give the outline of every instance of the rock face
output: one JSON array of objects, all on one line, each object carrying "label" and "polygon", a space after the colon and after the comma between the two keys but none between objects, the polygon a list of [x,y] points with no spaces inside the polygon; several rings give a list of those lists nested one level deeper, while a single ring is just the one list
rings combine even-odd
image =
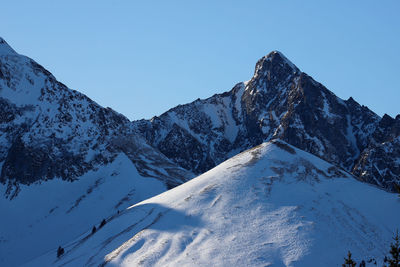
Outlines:
[{"label": "rock face", "polygon": [[400,185],[400,178],[400,117],[399,115],[394,119],[385,114],[371,137],[368,145],[361,154],[357,163],[354,168],[353,173],[363,181],[396,191],[395,184]]},{"label": "rock face", "polygon": [[[95,169],[99,166],[112,162],[118,153],[122,152],[128,155],[141,174],[158,178],[164,181],[168,187],[173,187],[192,177],[191,173],[179,167],[159,152],[146,144],[144,140],[133,134],[131,122],[125,117],[109,108],[103,108],[83,94],[68,88],[41,66],[31,59],[16,53],[4,40],[0,39],[0,163],[1,172],[0,182],[8,186],[7,195],[12,198],[18,193],[20,184],[27,184],[52,179],[56,177],[64,180],[73,181],[88,171]],[[163,170],[158,170],[161,165]]]},{"label": "rock face", "polygon": [[[399,170],[400,154],[398,127],[394,119],[381,118],[366,107],[359,104],[351,98],[345,101],[339,98],[326,88],[301,71],[279,52],[275,51],[257,61],[254,75],[251,80],[236,85],[231,91],[213,96],[204,100],[197,100],[189,104],[177,106],[158,117],[134,122],[136,130],[151,144],[159,149],[162,153],[181,166],[196,173],[201,173],[242,151],[273,139],[281,139],[353,173],[362,180],[393,191],[393,184],[400,182]],[[380,161],[378,168],[373,166]]]}]

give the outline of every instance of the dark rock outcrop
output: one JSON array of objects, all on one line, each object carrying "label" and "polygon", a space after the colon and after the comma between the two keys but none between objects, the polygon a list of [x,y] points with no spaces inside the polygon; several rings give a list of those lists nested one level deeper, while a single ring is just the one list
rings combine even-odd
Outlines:
[{"label": "dark rock outcrop", "polygon": [[361,154],[352,172],[363,181],[377,185],[395,192],[396,186],[400,184],[400,116],[398,116],[394,119],[385,114],[379,123],[378,126],[371,137],[368,145]]}]

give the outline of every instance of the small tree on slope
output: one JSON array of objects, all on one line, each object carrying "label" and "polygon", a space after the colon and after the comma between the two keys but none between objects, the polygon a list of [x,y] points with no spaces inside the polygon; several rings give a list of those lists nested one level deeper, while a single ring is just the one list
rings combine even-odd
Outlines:
[{"label": "small tree on slope", "polygon": [[387,267],[400,267],[400,239],[399,234],[397,229],[395,237],[393,238],[395,242],[391,244],[390,254],[391,254],[390,258],[386,259],[389,264],[389,266]]},{"label": "small tree on slope", "polygon": [[356,266],[356,262],[352,260],[354,259],[351,258],[351,254],[352,255],[350,251],[348,251],[348,255],[347,258],[343,258],[345,259],[345,263],[341,265],[343,266],[341,267],[354,267]]},{"label": "small tree on slope", "polygon": [[64,253],[64,249],[60,246],[59,245],[57,252],[57,258],[61,257]]},{"label": "small tree on slope", "polygon": [[400,197],[400,184],[394,184],[394,186],[396,190],[398,193],[399,199]]}]

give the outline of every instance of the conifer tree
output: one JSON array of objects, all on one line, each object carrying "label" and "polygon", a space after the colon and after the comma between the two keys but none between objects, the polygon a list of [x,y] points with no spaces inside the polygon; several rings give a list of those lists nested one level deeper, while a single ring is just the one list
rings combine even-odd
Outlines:
[{"label": "conifer tree", "polygon": [[394,186],[396,190],[398,193],[399,199],[400,197],[400,184],[396,184],[395,182]]},{"label": "conifer tree", "polygon": [[57,257],[59,258],[63,253],[64,255],[64,249],[60,246],[59,245],[57,252]]},{"label": "conifer tree", "polygon": [[390,245],[391,248],[390,251],[390,256],[387,260],[387,261],[389,264],[389,266],[387,267],[400,267],[400,239],[399,234],[397,229],[395,237],[393,238],[395,242]]},{"label": "conifer tree", "polygon": [[352,255],[350,251],[348,251],[348,255],[347,258],[343,258],[345,259],[345,263],[341,265],[343,266],[341,267],[354,267],[356,266],[356,262],[351,258],[351,254]]}]

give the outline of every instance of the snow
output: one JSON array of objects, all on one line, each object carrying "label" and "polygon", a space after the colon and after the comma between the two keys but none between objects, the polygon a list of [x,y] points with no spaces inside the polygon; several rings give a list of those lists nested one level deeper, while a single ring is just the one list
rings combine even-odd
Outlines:
[{"label": "snow", "polygon": [[[20,264],[49,251],[61,244],[68,243],[85,232],[90,231],[94,224],[98,224],[103,218],[108,218],[129,205],[155,195],[166,190],[165,185],[159,180],[141,177],[132,163],[125,154],[119,154],[112,164],[102,166],[96,171],[91,171],[80,177],[78,181],[71,182],[55,179],[27,186],[21,185],[21,191],[16,199],[9,200],[4,197],[0,198],[0,209],[2,217],[0,231],[0,266],[15,266]],[[0,195],[4,196],[5,186],[0,186]]]},{"label": "snow", "polygon": [[246,88],[249,81],[245,81],[247,82],[243,82],[240,86],[240,88],[236,94],[236,100],[235,98],[234,108],[238,113],[238,117],[241,117],[242,115],[242,107],[241,103],[243,94]]},{"label": "snow", "polygon": [[204,113],[208,115],[211,120],[213,128],[218,128],[223,126],[224,130],[224,137],[232,143],[236,140],[237,134],[239,130],[234,119],[233,118],[231,110],[227,108],[231,103],[229,98],[226,97],[221,99],[221,103],[216,104],[214,103],[208,103],[204,104],[202,108]]},{"label": "snow", "polygon": [[189,132],[197,141],[201,142],[200,139],[197,134],[196,134],[191,130],[187,121],[186,119],[180,118],[180,114],[179,116],[176,112],[170,112],[168,115],[170,119],[171,123],[171,126],[174,122],[175,123],[182,128]]},{"label": "snow", "polygon": [[231,106],[231,99],[225,98],[223,98],[223,103],[224,105],[222,110],[221,108],[221,114],[224,114],[225,120],[225,137],[232,143],[234,142],[238,134],[239,130],[235,120],[234,121],[233,114],[232,115],[233,110],[231,109],[226,108],[230,106]]},{"label": "snow", "polygon": [[3,88],[7,88],[7,90],[2,90],[1,97],[8,99],[13,103],[18,106],[29,105],[33,105],[37,103],[40,95],[40,89],[45,86],[45,81],[46,77],[41,74],[37,75],[33,75],[31,68],[29,67],[30,63],[30,59],[26,57],[17,55],[18,56],[4,60],[9,69],[9,71],[13,73],[13,80],[11,80],[10,85],[11,89],[8,89],[8,84],[6,84],[4,80],[0,80],[0,87],[3,82]]},{"label": "snow", "polygon": [[212,125],[214,128],[218,128],[222,126],[223,124],[220,113],[221,112],[218,106],[219,105],[217,105],[210,103],[206,103],[202,108],[204,113],[206,113],[209,117],[211,119]]},{"label": "snow", "polygon": [[121,266],[303,266],[339,266],[349,249],[356,260],[375,258],[379,261],[388,250],[393,232],[400,223],[400,213],[388,212],[400,209],[400,203],[396,194],[392,194],[360,182],[326,162],[312,155],[292,147],[280,140],[273,143],[266,143],[238,155],[224,162],[213,169],[182,185],[130,207],[111,219],[103,228],[90,237],[87,232],[75,240],[80,245],[74,247],[72,243],[65,242],[66,254],[56,260],[56,245],[47,253],[25,264],[25,266],[49,266],[53,265],[74,266],[100,265]]},{"label": "snow", "polygon": [[321,91],[323,103],[322,111],[324,116],[329,119],[332,119],[330,120],[340,117],[335,114],[332,114],[330,111],[330,106],[325,93],[322,91]]}]

